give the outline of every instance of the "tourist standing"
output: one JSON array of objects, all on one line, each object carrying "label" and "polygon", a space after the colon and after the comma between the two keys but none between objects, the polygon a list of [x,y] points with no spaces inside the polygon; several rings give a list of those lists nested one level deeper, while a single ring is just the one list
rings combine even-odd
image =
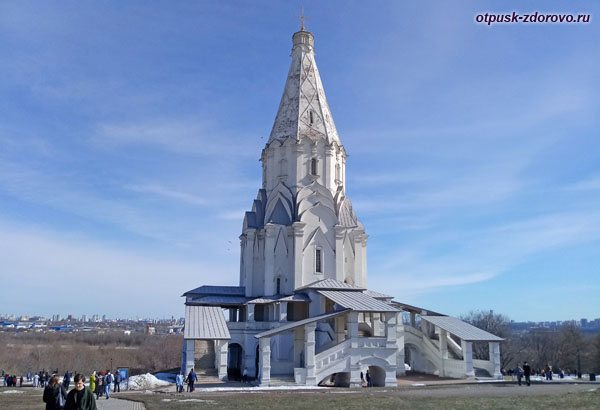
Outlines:
[{"label": "tourist standing", "polygon": [[189,373],[187,377],[188,384],[190,392],[193,392],[194,390],[194,384],[197,380],[197,376],[194,370],[194,368],[192,368]]},{"label": "tourist standing", "polygon": [[65,410],[97,410],[96,402],[92,393],[84,384],[85,380],[84,376],[80,374],[76,374],[74,378],[74,388],[69,393],[66,401]]},{"label": "tourist standing", "polygon": [[527,386],[530,386],[531,382],[530,380],[531,374],[531,368],[527,361],[525,361],[523,365],[523,370]]},{"label": "tourist standing", "polygon": [[71,379],[69,378],[71,377],[69,371],[66,371],[64,376],[63,379],[63,385],[65,389],[66,390],[68,391],[70,384]]},{"label": "tourist standing", "polygon": [[64,409],[66,403],[67,393],[63,386],[59,382],[59,378],[57,375],[53,375],[48,384],[45,388],[43,394],[43,400],[46,404],[45,410],[60,410]]},{"label": "tourist standing", "polygon": [[103,383],[103,379],[102,370],[98,375],[97,373],[96,382],[96,387],[95,391],[94,391],[96,395],[96,399],[97,399],[101,396],[102,396],[104,388]]},{"label": "tourist standing", "polygon": [[121,372],[118,370],[117,370],[114,376],[114,385],[113,392],[120,392],[120,383],[122,380]]},{"label": "tourist standing", "polygon": [[38,387],[39,379],[39,373],[38,375],[37,373],[33,375],[33,387]]},{"label": "tourist standing", "polygon": [[371,376],[369,372],[369,370],[367,370],[366,373],[365,378],[366,376],[367,385],[368,387],[372,387],[372,383]]}]

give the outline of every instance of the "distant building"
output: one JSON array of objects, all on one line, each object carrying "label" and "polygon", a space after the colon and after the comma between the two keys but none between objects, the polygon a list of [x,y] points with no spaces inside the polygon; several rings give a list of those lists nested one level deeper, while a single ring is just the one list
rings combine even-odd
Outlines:
[{"label": "distant building", "polygon": [[[396,376],[404,374],[406,362],[415,370],[447,377],[474,377],[476,367],[496,378],[500,378],[500,338],[453,318],[421,308],[393,301],[391,296],[367,289],[367,235],[346,193],[346,151],[337,132],[315,61],[313,34],[303,29],[293,35],[292,60],[280,105],[269,139],[261,154],[262,170],[262,186],[244,218],[242,230],[239,286],[202,286],[184,293],[186,309],[182,371],[187,372],[192,367],[216,367],[219,377],[239,377],[244,367],[264,385],[269,385],[272,377],[292,377],[299,385],[315,385],[334,376],[335,383],[344,386],[358,386],[361,382],[360,374],[369,371],[376,386],[396,386]],[[490,344],[490,360],[473,360],[472,342],[485,342]],[[406,312],[406,324],[401,319],[401,312]],[[223,316],[223,308],[228,312],[228,321]]]}]

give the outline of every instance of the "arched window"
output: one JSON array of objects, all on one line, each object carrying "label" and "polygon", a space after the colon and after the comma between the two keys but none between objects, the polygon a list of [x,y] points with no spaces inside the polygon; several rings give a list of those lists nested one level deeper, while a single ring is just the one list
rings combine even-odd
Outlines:
[{"label": "arched window", "polygon": [[316,158],[312,158],[311,161],[311,168],[310,166],[311,171],[311,175],[317,175],[317,160]]},{"label": "arched window", "polygon": [[277,295],[281,294],[281,280],[282,279],[278,278],[276,280],[276,293]]},{"label": "arched window", "polygon": [[313,125],[314,121],[313,111],[311,110],[309,110],[309,121],[310,125]]}]

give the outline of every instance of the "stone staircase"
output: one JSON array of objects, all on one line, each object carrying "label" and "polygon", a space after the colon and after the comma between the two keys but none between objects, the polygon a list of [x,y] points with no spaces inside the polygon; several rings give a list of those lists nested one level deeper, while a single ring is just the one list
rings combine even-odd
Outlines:
[{"label": "stone staircase", "polygon": [[291,375],[272,375],[270,379],[270,381],[269,386],[273,387],[280,386],[286,386],[295,385],[295,381],[293,376]]}]

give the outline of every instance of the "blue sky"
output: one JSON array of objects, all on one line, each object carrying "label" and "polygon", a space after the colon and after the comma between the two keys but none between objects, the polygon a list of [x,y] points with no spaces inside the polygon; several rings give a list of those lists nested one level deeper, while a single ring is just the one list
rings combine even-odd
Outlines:
[{"label": "blue sky", "polygon": [[[0,312],[39,314],[107,314],[111,316],[183,316],[182,292],[203,284],[237,285],[239,275],[239,239],[244,211],[249,209],[261,182],[259,157],[274,120],[289,65],[292,33],[298,29],[299,1],[126,1],[80,2],[2,1],[0,11]],[[348,152],[347,191],[370,237],[368,244],[369,288],[395,295],[395,299],[457,316],[475,309],[492,309],[515,320],[559,320],[600,317],[600,34],[595,18],[600,11],[594,2],[425,2],[303,1],[308,27],[316,36],[317,62],[340,136]],[[479,12],[527,12],[592,13],[591,24],[475,24]]]}]

